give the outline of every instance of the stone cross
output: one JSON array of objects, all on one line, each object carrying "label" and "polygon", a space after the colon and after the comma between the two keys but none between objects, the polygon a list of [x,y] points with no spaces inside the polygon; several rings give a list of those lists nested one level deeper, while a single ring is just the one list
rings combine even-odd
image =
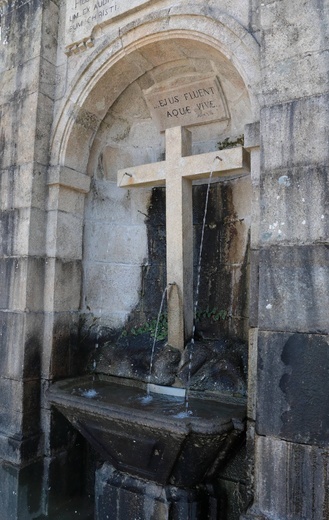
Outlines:
[{"label": "stone cross", "polygon": [[186,128],[180,127],[166,129],[166,160],[160,162],[123,169],[118,172],[118,183],[120,187],[130,188],[150,186],[166,186],[166,247],[167,269],[168,303],[168,343],[172,346],[183,350],[186,341],[191,337],[193,326],[193,230],[192,209],[192,180],[208,179],[211,171],[214,177],[227,177],[238,176],[249,172],[249,154],[244,148],[239,147],[196,155],[191,155],[191,134]]}]

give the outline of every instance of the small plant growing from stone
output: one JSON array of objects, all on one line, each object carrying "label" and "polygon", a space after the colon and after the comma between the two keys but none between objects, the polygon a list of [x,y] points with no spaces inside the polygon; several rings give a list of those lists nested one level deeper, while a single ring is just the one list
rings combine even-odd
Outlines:
[{"label": "small plant growing from stone", "polygon": [[218,142],[218,149],[221,150],[222,150],[239,146],[243,146],[244,144],[244,135],[243,135],[236,137],[236,140],[230,140],[230,138],[228,137],[223,140],[224,141]]},{"label": "small plant growing from stone", "polygon": [[224,309],[219,309],[216,307],[212,308],[214,309],[209,309],[209,307],[208,307],[204,310],[197,311],[196,315],[196,319],[197,321],[201,321],[203,319],[209,319],[212,321],[216,322],[220,320],[224,320],[227,318],[228,314],[226,310]]},{"label": "small plant growing from stone", "polygon": [[[156,332],[157,318],[153,318],[148,321],[147,322],[134,327],[130,331],[131,336],[137,336],[149,333],[152,338],[154,338],[156,333],[156,339],[159,341],[165,340],[168,335],[168,321],[167,314],[161,314],[159,320],[158,326],[158,330]],[[204,319],[209,319],[214,322],[221,320],[225,320],[228,316],[228,312],[224,309],[219,309],[215,307],[211,309],[208,307],[204,310],[197,311],[196,316],[196,321],[199,322]],[[130,333],[124,330],[121,336],[126,336]]]},{"label": "small plant growing from stone", "polygon": [[166,314],[161,314],[159,319],[158,328],[156,331],[157,319],[158,318],[154,318],[143,324],[132,328],[130,333],[134,336],[140,335],[146,333],[150,333],[151,337],[155,337],[156,334],[156,339],[160,341],[166,339],[168,334],[168,320]]}]

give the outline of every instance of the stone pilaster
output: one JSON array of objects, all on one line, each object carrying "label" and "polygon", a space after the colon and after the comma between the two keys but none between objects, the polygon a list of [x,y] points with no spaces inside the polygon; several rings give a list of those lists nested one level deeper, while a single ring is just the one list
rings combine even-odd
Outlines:
[{"label": "stone pilaster", "polygon": [[324,520],[328,517],[327,477],[328,471],[328,425],[326,408],[329,362],[327,358],[328,342],[327,296],[329,287],[327,186],[328,168],[328,101],[325,57],[328,53],[326,20],[328,16],[328,7],[311,0],[302,11],[298,2],[265,2],[260,7],[262,34],[261,58],[263,75],[262,79],[261,144],[259,190],[259,231],[257,239],[257,257],[258,267],[252,278],[252,287],[257,279],[258,289],[257,301],[252,301],[252,325],[259,328],[256,336],[257,374],[253,384],[255,398],[250,409],[255,421],[254,504],[243,520],[266,520],[270,518],[302,518]]},{"label": "stone pilaster", "polygon": [[37,0],[29,2],[10,2],[1,4],[0,85],[0,212],[1,231],[0,264],[1,295],[0,302],[0,350],[2,362],[0,372],[0,389],[2,397],[0,417],[0,467],[2,487],[0,497],[0,509],[2,517],[10,519],[33,518],[42,510],[43,437],[41,415],[41,375],[44,326],[44,285],[46,266],[46,176],[49,153],[49,142],[53,113],[56,49],[53,44],[56,39],[58,6],[50,0],[43,2]]}]

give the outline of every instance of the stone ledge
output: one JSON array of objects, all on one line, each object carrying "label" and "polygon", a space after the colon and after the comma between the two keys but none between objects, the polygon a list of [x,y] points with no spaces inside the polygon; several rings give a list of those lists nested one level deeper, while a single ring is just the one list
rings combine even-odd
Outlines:
[{"label": "stone ledge", "polygon": [[67,167],[63,166],[50,167],[48,172],[47,185],[50,186],[54,186],[58,185],[83,193],[88,193],[90,188],[90,177],[77,171]]}]

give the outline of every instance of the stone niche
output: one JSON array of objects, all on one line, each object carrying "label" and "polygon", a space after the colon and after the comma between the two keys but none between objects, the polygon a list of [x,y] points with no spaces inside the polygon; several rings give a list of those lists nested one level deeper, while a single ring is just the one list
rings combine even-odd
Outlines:
[{"label": "stone niche", "polygon": [[[174,85],[180,89],[186,84],[214,76],[219,86],[223,107],[221,120],[187,126],[192,134],[193,154],[219,150],[230,143],[234,145],[243,134],[245,124],[251,122],[251,110],[247,92],[241,78],[228,60],[217,53],[212,57],[200,44],[182,41],[165,42],[167,61],[147,72],[127,87],[110,109],[95,138],[90,161],[95,164],[90,193],[87,199],[85,217],[83,309],[85,329],[91,342],[101,344],[113,337],[117,338],[123,330],[143,331],[143,325],[156,317],[160,306],[162,292],[166,286],[165,204],[165,188],[146,188],[127,190],[117,186],[117,172],[122,168],[161,161],[165,158],[165,137],[150,113],[147,94],[154,89],[173,92]],[[197,313],[197,331],[201,337],[214,338],[225,336],[245,341],[248,333],[248,255],[251,197],[250,176],[241,179],[214,181],[211,186],[202,257],[200,295]],[[195,280],[207,186],[198,181],[193,191],[194,248]],[[146,56],[164,52],[155,44],[144,50]],[[169,50],[173,56],[168,60]]]},{"label": "stone niche", "polygon": [[[187,126],[192,135],[192,155],[218,151],[219,156],[223,148],[242,144],[245,125],[253,121],[249,97],[243,82],[233,65],[223,56],[200,43],[175,39],[143,47],[143,57],[157,64],[127,86],[108,111],[94,139],[88,169],[92,171],[91,188],[86,200],[84,231],[83,283],[80,338],[86,357],[86,369],[91,372],[147,381],[155,323],[166,284],[166,244],[165,209],[166,187],[126,189],[117,185],[117,172],[122,169],[164,160],[166,153],[164,122],[160,124],[150,109],[150,93],[177,95],[194,85],[201,85],[210,77],[217,86],[219,110],[216,116],[200,121],[189,121]],[[251,211],[251,187],[250,174],[237,178],[213,179],[210,189],[201,266],[200,289],[196,328],[197,345],[191,384],[197,390],[213,390],[241,396],[246,396],[248,322],[249,258]],[[161,311],[159,337],[155,352],[154,372],[151,381],[159,384],[185,386],[187,377],[186,368],[188,347],[183,354],[165,345],[166,335],[166,306]],[[245,491],[245,466],[241,450],[230,467],[224,469],[218,485],[219,493],[224,497],[238,493],[243,504]],[[196,181],[193,190],[194,288],[196,284],[199,251],[207,188],[204,180]],[[238,518],[239,511],[232,511],[225,518]],[[179,124],[184,125],[183,113]],[[231,505],[222,509],[229,511]]]},{"label": "stone niche", "polygon": [[[241,78],[228,60],[217,53],[212,55],[196,43],[180,41],[166,42],[164,62],[153,68],[127,87],[110,109],[95,138],[90,160],[95,166],[85,212],[83,304],[82,313],[82,334],[86,348],[97,370],[116,374],[127,369],[128,362],[122,360],[119,368],[108,363],[108,346],[112,343],[127,348],[126,332],[138,341],[138,337],[148,332],[157,316],[166,282],[165,203],[165,188],[143,188],[131,190],[117,187],[117,172],[122,168],[161,161],[165,158],[165,136],[157,120],[153,118],[149,108],[150,92],[171,93],[184,91],[184,85],[200,84],[211,76],[217,84],[222,107],[218,120],[187,126],[192,134],[192,154],[198,154],[218,150],[241,143],[245,124],[251,122],[251,111],[248,95]],[[201,267],[199,305],[197,311],[197,337],[204,340],[224,339],[231,345],[235,342],[246,342],[248,334],[248,290],[251,189],[250,176],[235,179],[214,180],[210,189]],[[197,267],[207,187],[198,180],[193,188],[194,286],[197,278]],[[159,43],[143,49],[145,57],[164,54]],[[131,377],[133,373],[129,370],[123,375]]]}]

